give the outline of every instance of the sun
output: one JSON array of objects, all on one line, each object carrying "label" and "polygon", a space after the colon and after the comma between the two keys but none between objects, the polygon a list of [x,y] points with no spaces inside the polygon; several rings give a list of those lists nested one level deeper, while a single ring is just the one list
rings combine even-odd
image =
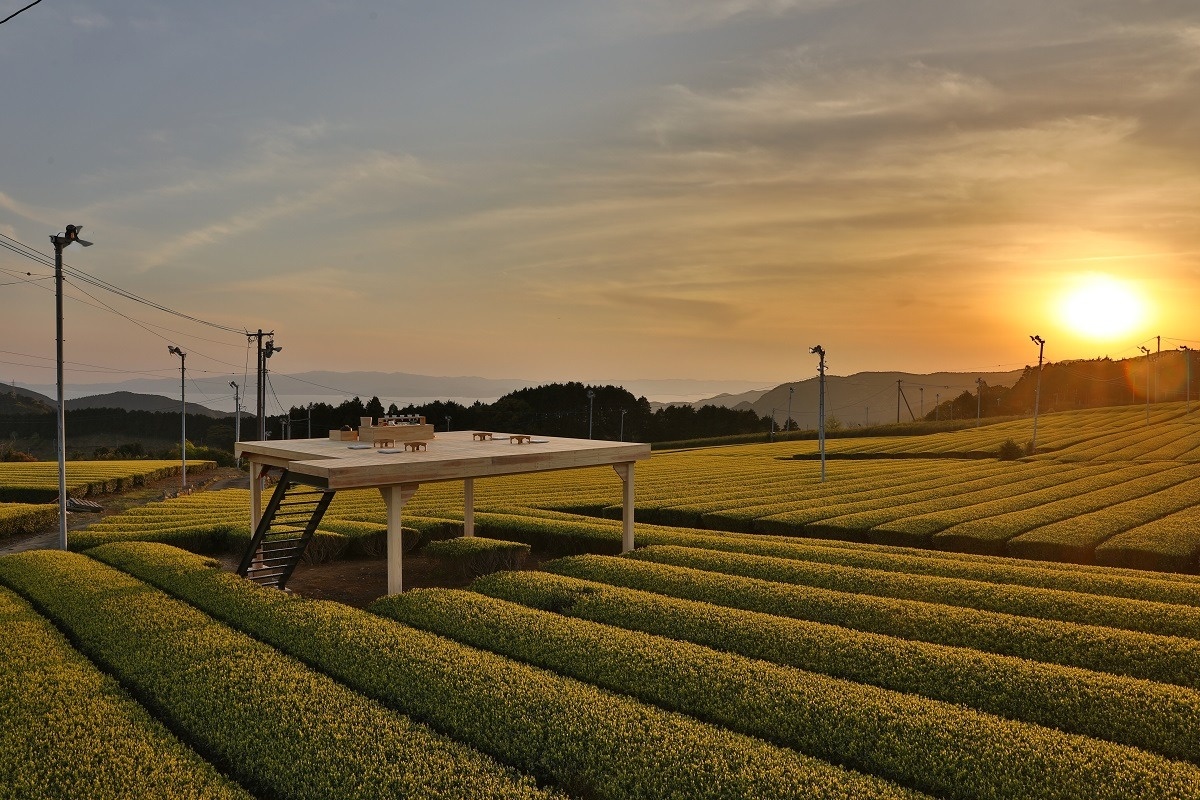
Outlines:
[{"label": "sun", "polygon": [[1135,287],[1126,281],[1103,274],[1089,274],[1080,276],[1064,296],[1061,303],[1061,314],[1066,325],[1077,334],[1091,339],[1104,340],[1119,338],[1133,331],[1142,323],[1145,316],[1145,304]]}]

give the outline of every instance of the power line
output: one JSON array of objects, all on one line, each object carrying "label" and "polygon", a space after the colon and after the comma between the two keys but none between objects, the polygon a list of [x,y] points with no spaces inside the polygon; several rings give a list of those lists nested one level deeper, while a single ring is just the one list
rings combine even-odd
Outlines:
[{"label": "power line", "polygon": [[43,0],[35,0],[33,2],[6,17],[2,20],[0,20],[0,24],[7,22],[18,15],[41,2]]},{"label": "power line", "polygon": [[[244,328],[236,328],[216,323],[181,312],[157,302],[148,299],[91,275],[84,271],[64,263],[64,273],[80,281],[130,300],[184,319],[231,333],[245,335],[248,331]],[[52,258],[47,254],[4,234],[0,234],[2,237],[20,248],[1,242],[0,245],[24,257],[47,266],[54,266]]]}]

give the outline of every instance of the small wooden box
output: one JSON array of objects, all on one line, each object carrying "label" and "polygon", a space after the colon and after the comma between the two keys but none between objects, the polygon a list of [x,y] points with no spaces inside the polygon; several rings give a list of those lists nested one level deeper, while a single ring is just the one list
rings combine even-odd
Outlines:
[{"label": "small wooden box", "polygon": [[340,430],[329,430],[329,439],[332,441],[357,441],[358,436],[356,431],[345,431],[338,429]]}]

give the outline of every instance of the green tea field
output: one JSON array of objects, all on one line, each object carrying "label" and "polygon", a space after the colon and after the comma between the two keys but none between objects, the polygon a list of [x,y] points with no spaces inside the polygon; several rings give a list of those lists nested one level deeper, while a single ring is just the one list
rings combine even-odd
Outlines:
[{"label": "green tea field", "polygon": [[[0,557],[0,709],[0,797],[141,797],[381,798],[410,797],[736,798],[1200,798],[1200,575],[1200,533],[1200,461],[1193,460],[1193,423],[1181,404],[1157,408],[1149,426],[1138,408],[1044,416],[1037,454],[1012,462],[987,455],[1023,432],[1016,422],[932,436],[832,440],[824,484],[809,442],[659,452],[638,467],[636,551],[620,556],[619,481],[610,468],[476,481],[476,526],[483,536],[526,542],[549,558],[536,570],[497,572],[460,589],[415,589],[361,608],[255,587],[202,553],[235,550],[247,541],[249,492],[235,489],[201,492],[131,509],[71,534],[72,552],[33,551]],[[339,493],[314,544],[313,561],[380,555],[385,508],[377,491]],[[461,485],[431,483],[404,506],[407,548],[456,534],[463,520]]]}]

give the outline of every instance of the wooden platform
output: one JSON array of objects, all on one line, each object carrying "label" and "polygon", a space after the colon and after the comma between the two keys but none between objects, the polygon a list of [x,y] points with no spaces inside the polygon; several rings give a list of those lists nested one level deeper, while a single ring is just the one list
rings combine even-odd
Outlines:
[{"label": "wooden platform", "polygon": [[[379,488],[388,508],[388,585],[391,595],[402,590],[401,510],[423,482],[464,481],[464,536],[474,535],[474,478],[611,465],[622,482],[622,550],[631,551],[634,545],[634,463],[650,457],[649,444],[532,436],[520,433],[445,432],[425,441],[425,448],[379,449],[361,441],[357,443],[317,439],[247,442],[237,443],[235,452],[250,462],[251,475],[259,475],[264,467],[275,467],[287,470],[292,479],[330,490]],[[253,529],[258,526],[262,496],[261,480],[251,481],[250,515]],[[391,430],[424,428],[430,426],[394,426]]]},{"label": "wooden platform", "polygon": [[649,444],[537,436],[522,445],[509,440],[516,434],[494,433],[492,439],[476,440],[472,431],[440,432],[427,442],[427,450],[384,453],[374,449],[351,448],[351,443],[331,441],[327,439],[277,440],[238,443],[236,453],[254,463],[286,468],[295,475],[309,476],[315,485],[336,489],[370,488],[407,483],[423,483],[634,462],[650,457]]}]

